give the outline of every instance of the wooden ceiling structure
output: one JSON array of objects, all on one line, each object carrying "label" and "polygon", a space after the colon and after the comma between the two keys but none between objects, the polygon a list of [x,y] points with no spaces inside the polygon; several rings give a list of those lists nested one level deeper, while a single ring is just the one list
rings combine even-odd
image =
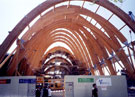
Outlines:
[{"label": "wooden ceiling structure", "polygon": [[[4,56],[12,45],[16,39],[17,41],[17,46],[14,51],[14,56],[11,62],[8,66],[8,71],[7,71],[9,75],[13,75],[16,70],[17,72],[18,65],[21,61],[25,59],[24,65],[23,63],[22,69],[27,69],[24,75],[33,75],[33,70],[42,67],[42,62],[48,54],[57,50],[62,50],[69,53],[73,57],[78,60],[84,63],[89,70],[90,68],[92,75],[105,75],[104,67],[110,75],[116,75],[117,73],[116,69],[115,62],[123,69],[133,78],[135,77],[135,64],[133,63],[133,59],[130,54],[131,50],[135,54],[134,44],[132,47],[128,45],[127,48],[129,52],[129,59],[126,54],[121,44],[126,44],[127,40],[124,35],[119,31],[127,26],[135,33],[135,22],[131,20],[131,18],[123,11],[113,4],[106,0],[78,0],[83,3],[80,6],[74,5],[69,4],[75,0],[47,0],[38,6],[25,16],[15,27],[9,34],[2,44],[0,46],[0,61],[2,62]],[[125,24],[122,28],[119,29],[109,22],[113,15],[115,15],[121,19]],[[107,19],[100,15],[96,14],[100,7],[103,7],[112,12],[112,15]],[[86,2],[94,3],[98,5],[98,6],[95,12],[83,7]],[[57,42],[61,42],[67,45],[71,50],[69,50],[64,47],[55,47],[47,51],[47,50],[52,44]],[[23,31],[27,27],[29,28],[24,34],[20,40],[18,37]],[[30,24],[36,17],[40,17],[31,27]],[[63,5],[56,7],[58,3],[59,4],[64,3],[62,2],[67,2],[67,5]],[[96,21],[96,25],[91,23],[92,19]],[[97,24],[101,26],[101,29],[96,26]],[[87,18],[92,18],[89,22]],[[1,67],[5,64],[1,63]],[[52,8],[51,11],[47,9]]]}]

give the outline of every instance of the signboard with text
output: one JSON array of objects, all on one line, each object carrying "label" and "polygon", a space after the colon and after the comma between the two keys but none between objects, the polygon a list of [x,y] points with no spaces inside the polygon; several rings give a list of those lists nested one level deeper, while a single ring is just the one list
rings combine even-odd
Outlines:
[{"label": "signboard with text", "polygon": [[36,83],[36,79],[19,79],[19,83],[33,83],[31,84]]},{"label": "signboard with text", "polygon": [[11,79],[0,79],[0,84],[10,84],[11,83]]},{"label": "signboard with text", "polygon": [[112,86],[111,78],[99,78],[96,82],[97,86]]},{"label": "signboard with text", "polygon": [[93,83],[94,82],[94,78],[78,78],[78,83]]}]

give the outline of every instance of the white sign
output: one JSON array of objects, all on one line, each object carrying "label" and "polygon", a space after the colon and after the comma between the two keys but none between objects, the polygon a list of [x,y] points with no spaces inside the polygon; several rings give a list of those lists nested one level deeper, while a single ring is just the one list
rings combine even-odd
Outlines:
[{"label": "white sign", "polygon": [[112,86],[111,79],[112,78],[99,78],[96,82],[97,86]]},{"label": "white sign", "polygon": [[101,86],[101,90],[106,91],[107,90],[107,86]]}]

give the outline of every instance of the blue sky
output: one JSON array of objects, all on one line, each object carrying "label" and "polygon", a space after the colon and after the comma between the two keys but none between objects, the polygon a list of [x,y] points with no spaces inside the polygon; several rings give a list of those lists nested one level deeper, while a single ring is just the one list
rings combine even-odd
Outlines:
[{"label": "blue sky", "polygon": [[[8,34],[8,31],[12,31],[12,30],[19,21],[29,12],[38,5],[44,1],[46,0],[0,0],[0,13],[1,11],[0,20],[0,30],[1,28],[0,35],[0,44],[2,43]],[[118,3],[114,3],[116,4],[121,8],[122,8],[127,14],[130,9],[135,15],[135,0],[122,0],[125,2],[122,4]]]}]

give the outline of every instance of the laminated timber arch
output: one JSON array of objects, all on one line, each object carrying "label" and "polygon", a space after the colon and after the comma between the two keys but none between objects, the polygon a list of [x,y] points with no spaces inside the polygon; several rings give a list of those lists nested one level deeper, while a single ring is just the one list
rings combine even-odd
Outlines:
[{"label": "laminated timber arch", "polygon": [[[53,37],[58,35],[60,36],[64,36],[68,39],[63,38],[70,46],[71,44],[69,41],[67,41],[73,39],[76,41],[71,43],[73,44],[72,45],[73,51],[76,58],[83,62],[90,68],[93,73],[91,74],[95,74],[94,71],[99,70],[100,74],[100,75],[104,75],[103,68],[104,67],[108,66],[111,75],[115,75],[116,71],[113,66],[111,60],[108,60],[109,56],[113,53],[115,53],[124,65],[123,68],[127,68],[126,69],[129,75],[133,76],[135,71],[131,64],[132,64],[126,55],[122,48],[118,39],[123,43],[127,41],[127,39],[120,33],[118,29],[114,27],[111,23],[102,17],[94,13],[87,9],[77,6],[72,5],[68,5],[66,6],[56,7],[52,10],[48,12],[44,15],[26,32],[22,38],[22,39],[26,41],[26,43],[24,43],[25,50],[20,50],[18,46],[18,49],[17,49],[13,60],[8,71],[11,75],[12,75],[15,70],[15,68],[22,58],[26,57],[29,65],[29,72],[26,74],[30,75],[33,74],[32,71],[33,68],[40,67],[40,61],[44,59],[43,58],[44,53],[48,47],[50,45],[56,41],[61,41],[57,39],[59,38]],[[2,59],[2,57],[7,51],[12,44],[25,27],[29,25],[29,24],[35,17],[39,15],[44,11],[49,8],[67,0],[47,0],[34,9],[25,17],[22,20],[13,30],[5,40],[1,46],[0,47],[0,59]],[[122,20],[135,32],[135,22],[132,21],[129,16],[120,9],[115,6],[108,1],[106,0],[101,0],[94,3],[104,7],[109,10],[114,14],[116,15]],[[55,29],[59,29],[57,28],[63,28],[67,29],[73,33],[79,40],[80,44],[78,42],[74,37],[65,31],[61,32],[65,33],[71,37],[68,37],[65,35],[60,34],[54,35],[52,33]],[[95,20],[106,31],[107,35],[102,31],[94,25],[89,22],[83,17],[80,15],[84,15],[90,17]],[[103,59],[105,62],[102,66],[100,63]],[[93,2],[93,0],[84,0],[89,2]],[[76,52],[75,48],[79,49]],[[93,67],[97,67],[94,70]],[[79,38],[80,36],[82,40]],[[45,40],[49,40],[48,42]],[[78,47],[75,45],[79,45]]]},{"label": "laminated timber arch", "polygon": [[[55,47],[50,49],[45,53],[47,54],[44,54],[43,58],[44,62],[46,58],[47,59],[49,56],[50,58],[49,53],[52,53],[58,50],[61,50],[68,53],[73,57],[75,58],[75,57],[74,53],[72,53],[67,49],[63,47],[60,46],[56,47],[58,46]],[[63,40],[61,40],[58,42],[62,42],[66,44],[70,47],[72,46],[68,44]],[[54,44],[56,42],[59,40],[54,40]],[[71,51],[74,52],[74,51],[71,47]]]},{"label": "laminated timber arch", "polygon": [[63,68],[67,71],[68,71],[69,74],[70,72],[70,71],[68,67],[64,66],[52,66],[46,70],[45,73],[45,74],[51,70],[53,68]]},{"label": "laminated timber arch", "polygon": [[[60,39],[65,37],[66,39],[66,36],[69,40],[70,42],[71,40],[71,44],[73,41],[73,46],[77,47],[76,48],[76,51],[80,51],[80,54],[79,52],[77,53],[81,55],[80,56],[82,55],[82,59],[83,59],[85,60],[82,60],[83,62],[87,60],[85,59],[84,58],[86,57],[86,53],[83,48],[85,48],[84,45],[80,45],[83,44],[78,36],[76,34],[76,37],[74,37],[68,33],[67,34],[67,35],[60,33],[62,34],[57,34],[56,32],[56,35],[52,34],[53,36],[54,38],[54,36],[57,37],[57,35],[59,39],[60,37]],[[51,37],[50,37],[50,38],[54,39]],[[78,42],[77,40],[78,38]],[[70,36],[67,36],[68,35]],[[61,38],[61,36],[62,36],[62,37]],[[75,40],[76,40],[76,41],[75,42]],[[81,43],[80,44],[80,42],[81,42]],[[81,59],[80,58],[80,60],[81,60]]]}]

